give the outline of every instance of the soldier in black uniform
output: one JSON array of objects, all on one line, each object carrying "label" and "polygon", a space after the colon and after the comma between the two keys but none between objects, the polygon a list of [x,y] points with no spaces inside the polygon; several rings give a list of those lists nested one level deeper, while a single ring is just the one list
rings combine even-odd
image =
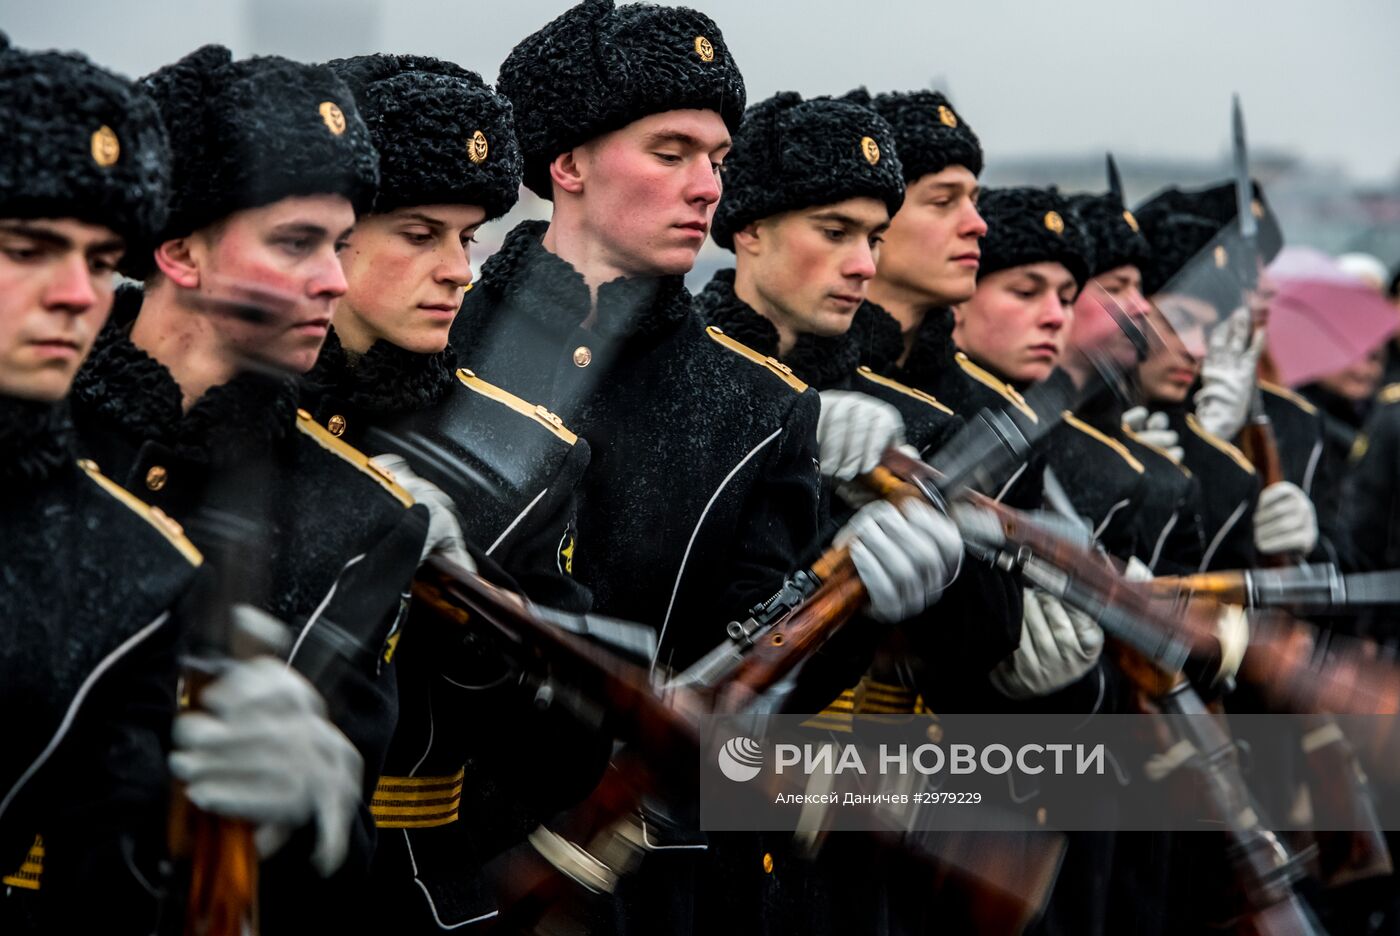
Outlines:
[{"label": "soldier in black uniform", "polygon": [[[421,56],[374,55],[330,62],[354,93],[381,161],[381,181],[373,213],[359,220],[342,255],[348,288],[336,311],[336,323],[307,382],[306,408],[332,434],[362,449],[399,455],[452,499],[465,539],[536,603],[576,612],[589,611],[590,595],[570,574],[577,547],[574,494],[588,463],[588,445],[552,414],[458,367],[447,345],[449,329],[472,278],[470,248],[481,225],[506,213],[518,198],[521,164],[508,103],[474,74],[448,62]],[[478,866],[562,806],[557,775],[533,762],[530,753],[561,757],[563,737],[554,738],[504,661],[457,626],[412,613],[397,651],[400,715],[373,805],[379,835],[372,885],[364,891],[360,917],[393,932],[433,932],[495,915]],[[608,749],[596,743],[590,755],[598,761]]]},{"label": "soldier in black uniform", "polygon": [[[1215,233],[1214,223],[1190,214],[1173,214],[1154,219],[1141,227],[1152,248],[1143,270],[1143,291],[1153,299],[1147,330],[1153,344],[1137,371],[1137,385],[1142,398],[1143,425],[1164,433],[1161,441],[1178,446],[1182,464],[1202,481],[1201,520],[1205,547],[1201,569],[1237,569],[1254,567],[1259,557],[1254,543],[1254,513],[1261,486],[1257,471],[1238,448],[1208,432],[1196,417],[1190,395],[1197,383],[1206,349],[1206,328],[1220,319],[1219,304],[1225,300],[1207,285],[1212,277],[1189,276],[1169,293],[1163,289]],[[1239,293],[1229,282],[1222,284],[1226,295]]]},{"label": "soldier in black uniform", "polygon": [[[201,611],[195,577],[204,557],[172,518],[135,497],[75,453],[64,397],[112,307],[115,268],[127,246],[147,239],[166,218],[170,151],[155,104],[135,86],[76,55],[21,52],[0,33],[0,115],[10,134],[0,161],[0,473],[6,481],[0,508],[8,544],[0,568],[0,625],[5,629],[2,688],[8,710],[24,714],[11,727],[0,795],[0,870],[5,871],[0,926],[4,931],[148,933],[179,914],[161,902],[163,892],[180,886],[165,876],[171,722],[176,710],[177,650],[183,628]],[[324,863],[339,864],[352,811],[312,801],[332,798],[335,786],[358,794],[361,764],[349,742],[320,716],[315,690],[276,660],[230,663],[210,686],[211,712],[181,719],[174,734],[190,800],[255,823],[269,822],[268,803],[247,792],[259,784],[280,791],[276,821],[285,827],[317,819]],[[205,737],[216,733],[226,753],[240,759],[239,804],[230,802],[227,771],[217,777]],[[277,736],[305,746],[295,751],[247,724],[266,715],[268,703],[277,709]]]},{"label": "soldier in black uniform", "polygon": [[[1131,366],[1114,383],[1081,407],[1078,416],[1108,437],[1120,441],[1144,468],[1143,497],[1132,520],[1140,528],[1138,558],[1157,574],[1187,574],[1198,571],[1204,550],[1200,518],[1201,484],[1163,449],[1149,443],[1125,427],[1123,417],[1132,392]],[[1090,379],[1089,362],[1079,349],[1085,343],[1081,334],[1103,315],[1097,307],[1104,301],[1116,302],[1140,330],[1144,327],[1150,307],[1143,296],[1141,271],[1151,252],[1135,218],[1124,206],[1118,194],[1111,192],[1098,195],[1078,195],[1069,202],[1092,245],[1091,284],[1075,305],[1076,325],[1070,331],[1070,350],[1064,365],[1070,372],[1078,368],[1077,383]],[[1067,472],[1071,466],[1059,460],[1060,469]]]},{"label": "soldier in black uniform", "polygon": [[333,718],[364,758],[364,788],[349,859],[336,878],[321,886],[309,872],[304,857],[315,835],[284,849],[261,877],[265,931],[323,923],[346,906],[329,895],[358,883],[367,868],[374,836],[368,806],[397,716],[394,656],[409,580],[425,552],[456,534],[454,525],[428,540],[429,512],[388,474],[298,409],[298,375],[312,367],[345,282],[336,249],[376,192],[378,160],[348,89],[330,70],[272,57],[235,62],[223,47],[207,46],[142,80],[173,135],[172,213],[127,269],[146,278],[145,289],[125,289],[117,296],[116,313],[75,384],[73,405],[81,449],[120,482],[180,521],[218,574],[218,590],[226,601],[246,602],[288,623],[295,633],[288,658],[324,690]]},{"label": "soldier in black uniform", "polygon": [[[930,395],[883,376],[902,351],[899,326],[883,309],[863,299],[891,216],[899,210],[905,184],[890,126],[876,113],[853,100],[811,99],[787,92],[751,107],[726,164],[725,195],[715,213],[715,241],[736,253],[736,268],[719,272],[696,301],[708,322],[781,362],[822,394],[820,441],[823,474],[840,484],[873,467],[887,446],[904,440],[922,455],[936,450],[960,428],[963,421]],[[933,701],[936,706],[955,692],[951,677],[974,678],[1014,650],[1020,623],[1019,590],[1008,576],[984,567],[964,567],[954,591],[894,636],[881,655],[887,659],[861,685],[846,689],[825,716],[838,721],[862,710],[866,700],[879,711],[899,710],[891,698],[907,699],[904,711],[923,704],[914,698],[920,684],[948,694]],[[949,670],[904,686],[912,671],[894,661],[915,659]],[[858,668],[866,656],[845,645],[830,655]],[[851,509],[838,498],[831,506],[832,532],[851,515]]]},{"label": "soldier in black uniform", "polygon": [[[580,494],[579,533],[588,548],[574,560],[574,573],[592,590],[597,611],[650,625],[658,632],[654,668],[683,668],[726,638],[724,625],[775,593],[786,575],[810,559],[818,536],[817,395],[785,367],[701,322],[682,283],[706,235],[721,188],[719,169],[743,113],[744,81],[715,23],[693,10],[587,0],[521,42],[502,65],[498,88],[513,101],[527,187],[555,203],[551,221],[522,223],[487,263],[453,327],[452,345],[463,367],[519,396],[545,405],[591,445],[592,462]],[[876,613],[897,620],[931,603],[950,572],[939,544],[948,529],[919,511],[870,514],[852,551]],[[641,928],[710,926],[708,914],[723,912],[716,901],[695,902],[688,881],[704,866],[704,839],[668,834],[650,820],[643,826],[652,873],[625,882],[616,896]]]}]

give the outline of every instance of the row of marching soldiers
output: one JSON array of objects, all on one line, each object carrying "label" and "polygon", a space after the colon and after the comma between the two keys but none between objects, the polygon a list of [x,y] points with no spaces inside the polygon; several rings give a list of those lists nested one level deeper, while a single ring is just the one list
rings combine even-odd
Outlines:
[{"label": "row of marching soldiers", "polygon": [[[992,924],[962,885],[853,835],[834,835],[814,860],[777,834],[702,834],[687,796],[653,790],[604,843],[550,832],[607,775],[615,723],[607,699],[541,675],[538,653],[425,592],[425,564],[455,580],[524,596],[536,612],[662,684],[728,640],[725,628],[788,594],[827,546],[845,547],[865,597],[861,616],[789,679],[781,706],[835,732],[864,712],[1133,712],[1143,699],[1095,618],[964,547],[972,517],[917,498],[875,499],[866,483],[890,452],[937,461],[967,425],[990,413],[1040,440],[980,492],[1008,507],[1059,513],[1135,579],[1317,559],[1361,563],[1332,497],[1341,467],[1322,458],[1319,417],[1290,392],[1258,380],[1270,285],[1257,271],[1282,242],[1262,191],[1253,190],[1257,242],[1239,239],[1234,183],[1195,192],[1170,189],[1129,211],[1118,190],[1069,197],[1047,189],[979,190],[984,151],[963,114],[932,90],[813,99],[785,92],[746,109],[743,78],[716,23],[689,9],[586,0],[520,42],[501,66],[497,89],[457,64],[415,55],[373,55],[313,65],[206,46],[132,84],[75,55],[0,47],[6,145],[0,155],[0,465],[5,542],[0,579],[0,691],[12,716],[0,782],[4,932],[262,931],[534,929],[553,932],[1192,932],[1241,914],[1218,901],[1225,856],[1187,836],[1073,834],[1033,904]],[[1311,909],[1346,931],[1396,923],[1385,855],[1338,892],[1311,881]],[[1246,712],[1267,704],[1236,674],[1250,641],[1250,621],[1230,605],[1219,612],[1219,659],[1195,691]],[[1356,538],[1394,538],[1396,423],[1384,406],[1363,467],[1374,501]],[[521,184],[553,203],[549,222],[521,222],[473,281],[470,251],[480,227],[512,209]],[[693,298],[681,282],[708,234],[736,261]],[[1234,445],[1268,418],[1276,443],[1266,471]],[[1037,398],[1074,399],[1073,413],[1037,409]]]}]

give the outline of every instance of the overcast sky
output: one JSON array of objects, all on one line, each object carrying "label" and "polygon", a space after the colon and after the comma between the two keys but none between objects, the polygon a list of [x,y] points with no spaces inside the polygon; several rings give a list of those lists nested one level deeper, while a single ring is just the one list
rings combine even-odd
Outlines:
[{"label": "overcast sky", "polygon": [[[1148,5],[1112,0],[964,0],[691,0],[716,20],[746,76],[750,102],[787,88],[810,94],[840,92],[862,82],[874,91],[935,85],[947,91],[982,139],[989,157],[1116,152],[1124,156],[1214,158],[1227,150],[1230,91],[1243,95],[1252,150],[1290,150],[1312,160],[1336,163],[1361,180],[1391,181],[1400,173],[1400,4],[1391,0],[1258,0],[1182,0]],[[115,0],[13,0],[0,20],[16,46],[76,48],[129,75],[141,75],[206,42],[223,42],[239,56],[271,51],[309,60],[375,51],[417,52],[452,59],[494,80],[498,65],[515,42],[566,8],[565,0],[509,0],[482,4],[459,0]]]}]

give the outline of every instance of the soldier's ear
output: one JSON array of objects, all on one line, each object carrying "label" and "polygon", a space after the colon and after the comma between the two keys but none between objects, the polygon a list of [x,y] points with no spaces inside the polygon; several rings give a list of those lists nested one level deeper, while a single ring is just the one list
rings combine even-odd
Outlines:
[{"label": "soldier's ear", "polygon": [[762,239],[759,222],[752,222],[734,233],[733,238],[735,253],[742,251],[750,256],[759,254],[762,248]]},{"label": "soldier's ear", "polygon": [[177,286],[188,289],[198,288],[200,281],[199,268],[194,256],[192,246],[192,237],[187,236],[162,242],[154,251],[154,257],[157,269]]},{"label": "soldier's ear", "polygon": [[569,150],[555,157],[551,162],[549,167],[550,177],[556,192],[561,190],[569,194],[578,195],[582,193],[584,188],[584,161],[579,158],[576,150]]}]

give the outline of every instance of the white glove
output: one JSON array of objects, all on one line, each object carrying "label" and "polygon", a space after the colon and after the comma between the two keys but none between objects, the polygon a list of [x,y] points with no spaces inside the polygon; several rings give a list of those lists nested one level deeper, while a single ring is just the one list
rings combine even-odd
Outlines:
[{"label": "white glove", "polygon": [[1136,556],[1130,556],[1124,571],[1123,576],[1125,581],[1137,583],[1150,582],[1154,577],[1152,569]]},{"label": "white glove", "polygon": [[847,481],[876,467],[885,450],[904,441],[904,424],[898,410],[889,404],[859,392],[830,390],[821,392],[821,405],[817,430],[821,473],[838,481]]},{"label": "white glove", "polygon": [[1202,388],[1195,396],[1196,416],[1204,429],[1219,438],[1228,441],[1233,440],[1245,423],[1255,386],[1258,361],[1264,349],[1265,329],[1254,329],[1249,308],[1241,307],[1213,329],[1208,341],[1208,348],[1201,370]]},{"label": "white glove", "polygon": [[257,823],[255,841],[264,857],[280,847],[292,831],[314,820],[318,836],[312,862],[322,875],[330,876],[346,858],[350,829],[362,797],[363,759],[355,747],[326,717],[324,701],[313,686],[287,664],[270,656],[235,662],[200,694],[203,711],[183,713],[175,720],[172,735],[175,748],[168,761],[173,775],[186,782],[188,799],[201,810]]},{"label": "white glove", "polygon": [[[880,495],[862,482],[853,479],[840,482],[835,489],[836,495],[852,509],[858,509],[876,500],[880,499]],[[918,450],[907,443],[900,443],[894,447],[903,454],[916,460],[922,461],[922,457]]]},{"label": "white glove", "polygon": [[1180,444],[1179,433],[1169,428],[1169,418],[1165,413],[1154,412],[1149,415],[1147,408],[1139,406],[1128,409],[1123,415],[1124,426],[1133,437],[1145,444],[1164,451],[1175,463],[1180,464],[1184,456],[1184,450]]},{"label": "white glove", "polygon": [[1023,623],[1020,643],[1012,655],[997,666],[989,675],[992,685],[1009,698],[1022,699],[1045,695],[1070,685],[1090,671],[1100,656],[1104,642],[1103,630],[1087,615],[1067,606],[1047,593],[1032,589],[1023,591]]},{"label": "white glove", "polygon": [[1296,485],[1289,482],[1278,482],[1263,489],[1259,497],[1254,518],[1254,535],[1256,548],[1263,554],[1298,553],[1305,555],[1311,552],[1318,540],[1318,529],[1315,509],[1307,495]]},{"label": "white glove", "polygon": [[936,601],[944,588],[954,580],[960,567],[962,552],[962,541],[955,525],[943,514],[925,502],[910,497],[897,508],[888,501],[878,501],[862,508],[835,537],[834,545],[849,547],[852,560],[869,596],[868,616],[884,623],[895,623],[914,616]]},{"label": "white glove", "polygon": [[374,464],[391,475],[395,481],[412,495],[416,503],[423,504],[429,512],[429,526],[420,561],[425,560],[431,555],[440,555],[461,565],[469,571],[476,572],[477,567],[466,548],[456,507],[448,495],[431,482],[417,475],[403,457],[387,452],[370,459]]}]

